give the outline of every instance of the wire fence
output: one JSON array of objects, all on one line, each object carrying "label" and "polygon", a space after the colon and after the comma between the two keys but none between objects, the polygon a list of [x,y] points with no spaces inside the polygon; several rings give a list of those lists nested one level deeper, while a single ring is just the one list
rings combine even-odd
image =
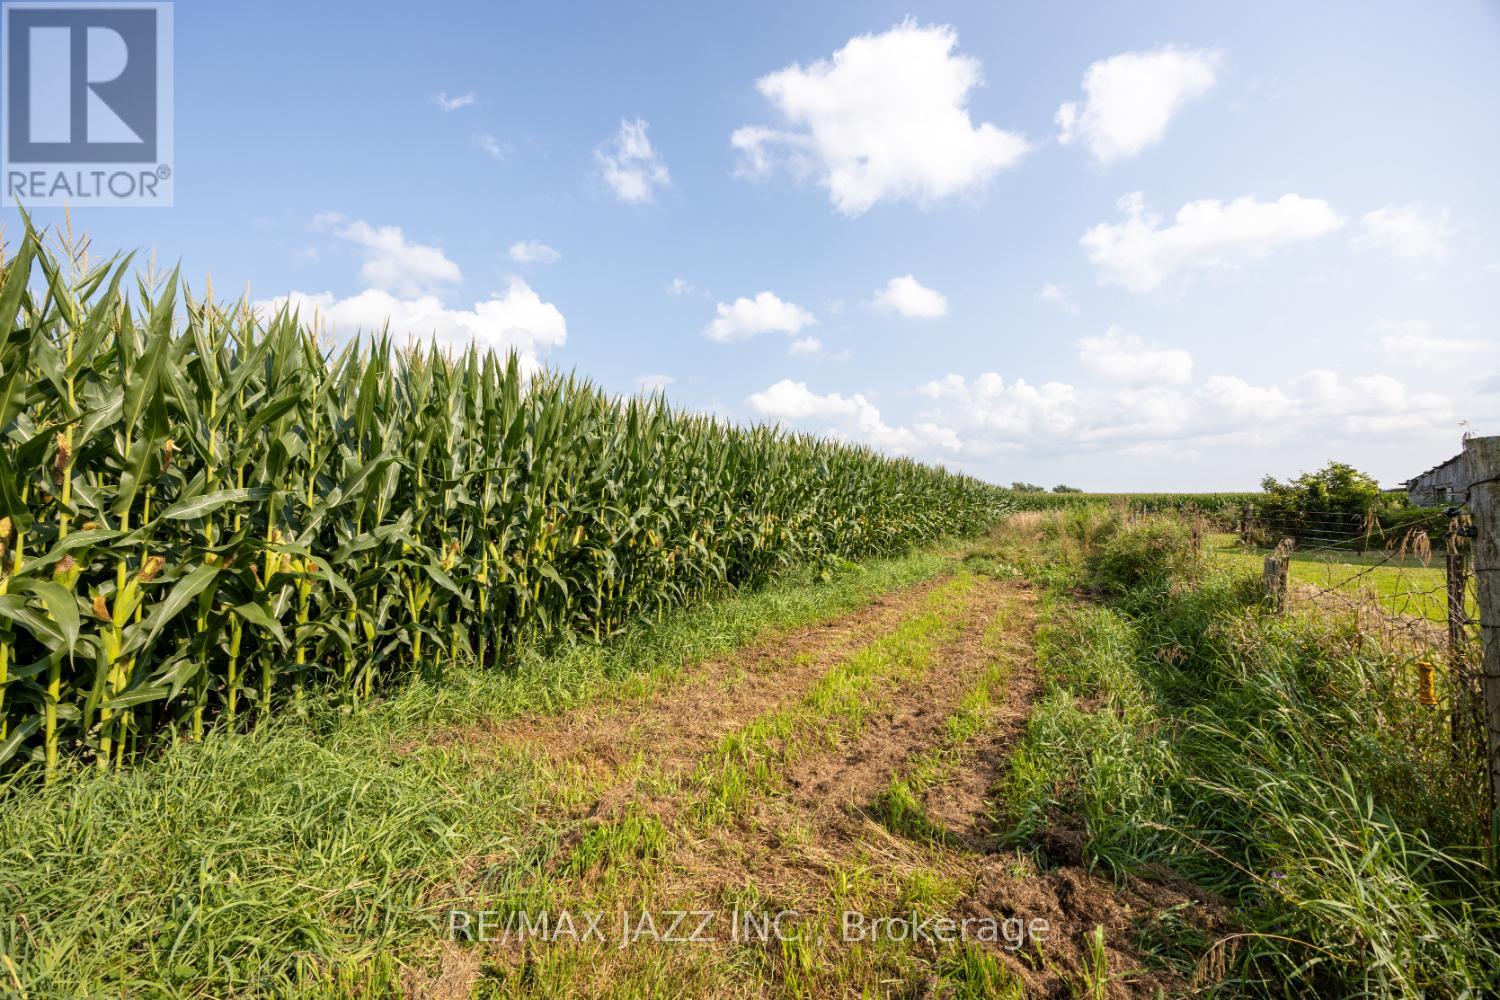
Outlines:
[{"label": "wire fence", "polygon": [[1349,634],[1357,639],[1370,638],[1397,654],[1395,668],[1414,698],[1447,718],[1454,756],[1467,759],[1482,770],[1486,754],[1485,719],[1481,687],[1482,653],[1477,590],[1468,543],[1474,531],[1468,514],[1457,507],[1410,519],[1396,528],[1378,526],[1373,518],[1339,512],[1311,511],[1296,517],[1269,517],[1250,511],[1240,524],[1241,545],[1267,554],[1266,579],[1271,598],[1287,610],[1308,612],[1353,626]]}]

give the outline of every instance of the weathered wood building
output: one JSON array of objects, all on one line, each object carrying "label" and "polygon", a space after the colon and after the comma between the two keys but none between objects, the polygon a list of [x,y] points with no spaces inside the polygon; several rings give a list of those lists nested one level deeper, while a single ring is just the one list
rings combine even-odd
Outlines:
[{"label": "weathered wood building", "polygon": [[1435,506],[1447,504],[1461,504],[1467,501],[1468,483],[1463,455],[1460,454],[1403,483],[1411,503],[1424,506]]}]

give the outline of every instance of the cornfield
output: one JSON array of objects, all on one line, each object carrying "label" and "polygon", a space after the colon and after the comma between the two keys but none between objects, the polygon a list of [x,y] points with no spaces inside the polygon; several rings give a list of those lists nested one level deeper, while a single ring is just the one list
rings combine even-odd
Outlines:
[{"label": "cornfield", "polygon": [[615,398],[573,375],[522,372],[514,356],[397,347],[388,331],[330,349],[294,314],[256,315],[244,301],[227,307],[179,288],[179,276],[138,276],[125,256],[93,267],[70,243],[57,253],[30,229],[0,276],[0,763],[85,761],[118,768],[166,739],[201,738],[208,726],[242,726],[301,705],[315,692],[360,706],[385,682],[459,663],[503,670],[525,648],[569,629],[599,638],[725,587],[756,586],[791,567],[890,554],[935,537],[981,530],[1007,508],[1003,492],[971,478],[849,445],[672,410],[659,396]]}]

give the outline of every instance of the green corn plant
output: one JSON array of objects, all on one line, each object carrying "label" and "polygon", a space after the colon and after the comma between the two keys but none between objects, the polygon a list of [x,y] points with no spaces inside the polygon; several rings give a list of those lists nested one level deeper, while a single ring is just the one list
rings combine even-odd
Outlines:
[{"label": "green corn plant", "polygon": [[756,587],[792,568],[893,554],[945,535],[979,532],[1010,508],[1006,492],[962,475],[846,444],[674,410],[661,395],[614,398],[574,374],[525,370],[515,355],[401,346],[400,330],[334,343],[286,308],[270,314],[192,294],[175,274],[132,281],[129,256],[92,264],[30,229],[0,273],[0,766],[36,761],[44,774],[74,761],[115,768],[168,739],[200,739],[213,726],[244,727],[299,707],[313,690],[357,706],[420,670],[435,678],[452,665],[504,670],[529,648],[571,631],[605,640],[623,628],[730,588]]}]

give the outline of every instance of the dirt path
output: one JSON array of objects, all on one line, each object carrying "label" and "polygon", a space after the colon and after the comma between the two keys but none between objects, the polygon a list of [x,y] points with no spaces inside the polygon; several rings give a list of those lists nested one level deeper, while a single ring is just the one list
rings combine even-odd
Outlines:
[{"label": "dirt path", "polygon": [[488,729],[483,736],[502,746],[537,753],[552,765],[580,772],[618,771],[649,753],[653,770],[660,774],[679,774],[698,759],[703,749],[766,710],[799,697],[835,662],[891,630],[947,580],[941,578],[882,596],[860,609],[837,619],[793,631],[696,667],[684,681],[655,690],[642,699],[588,705],[552,718],[514,719]]},{"label": "dirt path", "polygon": [[[645,912],[797,913],[791,940],[740,940],[719,919],[703,944],[504,941],[485,950],[448,948],[440,970],[413,983],[413,994],[469,997],[482,974],[484,995],[858,996],[861,990],[939,995],[976,987],[985,995],[1073,996],[1095,983],[1108,996],[1148,996],[1183,985],[1162,974],[1143,972],[1132,942],[1160,912],[1179,913],[1202,905],[1178,891],[1131,883],[1122,888],[1087,871],[1065,835],[1033,854],[999,850],[992,828],[991,807],[1040,686],[1032,656],[1037,598],[1025,584],[963,573],[881,598],[857,612],[706,665],[685,681],[628,702],[588,706],[552,719],[506,722],[475,736],[540,758],[571,826],[553,855],[513,897],[531,905],[607,912],[606,926]],[[875,917],[916,914],[980,920],[1046,920],[1046,942],[946,944],[920,940],[852,943],[838,932],[845,911]]]}]

